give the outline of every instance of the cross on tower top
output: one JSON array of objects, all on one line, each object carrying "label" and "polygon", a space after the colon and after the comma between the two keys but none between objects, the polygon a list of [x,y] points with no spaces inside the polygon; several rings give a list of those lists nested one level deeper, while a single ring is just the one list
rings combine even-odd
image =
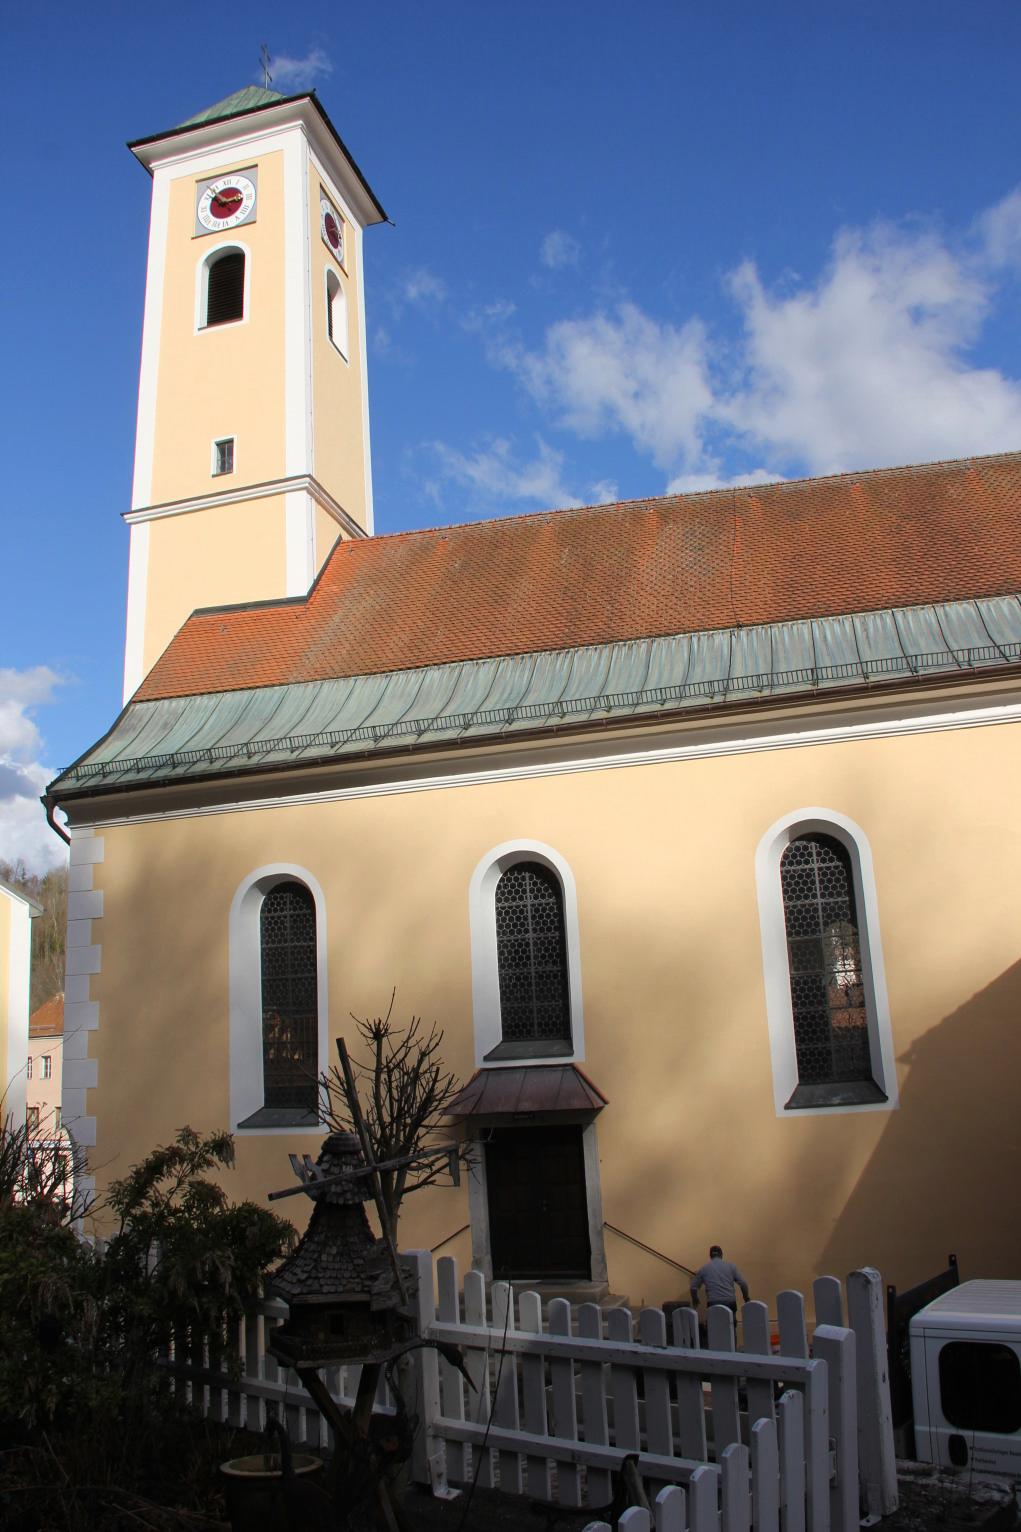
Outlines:
[{"label": "cross on tower top", "polygon": [[269,89],[272,82],[272,76],[270,71],[271,59],[267,43],[262,43],[260,50],[260,64],[263,75],[263,85],[265,89]]}]

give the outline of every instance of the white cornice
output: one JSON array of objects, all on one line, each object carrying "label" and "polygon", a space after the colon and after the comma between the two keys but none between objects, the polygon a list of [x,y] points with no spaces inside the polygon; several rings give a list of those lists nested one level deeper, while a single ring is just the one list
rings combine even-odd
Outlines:
[{"label": "white cornice", "polygon": [[[803,727],[772,733],[743,724],[716,727],[691,743],[663,745],[638,742],[630,734],[626,740],[607,741],[601,754],[579,754],[587,741],[564,740],[561,752],[538,761],[525,750],[513,763],[480,768],[476,751],[461,769],[429,772],[417,755],[398,762],[337,762],[358,775],[387,772],[387,776],[349,786],[302,790],[298,779],[292,792],[232,801],[184,805],[145,812],[78,820],[73,799],[63,803],[78,825],[115,825],[269,809],[321,802],[333,802],[607,770],[925,734],[1021,723],[1021,701],[994,706],[921,714],[906,706],[900,715],[833,726],[818,725],[819,714],[804,716]],[[222,790],[223,782],[167,784],[161,792],[173,792],[175,786],[192,794]]]},{"label": "white cornice", "polygon": [[169,170],[175,174],[199,173],[210,159],[222,159],[226,150],[235,158],[264,153],[278,144],[267,142],[290,130],[302,130],[338,185],[358,221],[364,225],[381,222],[380,212],[367,191],[347,154],[342,150],[310,98],[267,106],[250,115],[197,124],[184,130],[171,132],[166,137],[132,145],[132,153],[152,173]]},{"label": "white cornice", "polygon": [[243,502],[301,491],[305,492],[343,527],[350,537],[366,537],[365,531],[324,488],[315,477],[309,474],[300,474],[234,488],[230,490],[142,507],[121,513],[123,518],[129,525],[202,510],[238,502]]}]

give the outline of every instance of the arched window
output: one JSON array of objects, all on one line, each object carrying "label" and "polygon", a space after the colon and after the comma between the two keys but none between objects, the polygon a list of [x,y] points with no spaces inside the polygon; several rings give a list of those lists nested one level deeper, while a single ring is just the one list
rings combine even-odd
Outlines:
[{"label": "arched window", "polygon": [[550,869],[536,862],[518,862],[503,872],[495,889],[497,948],[502,1036],[505,1043],[569,1042],[571,1034],[566,945],[562,894],[559,881]]},{"label": "arched window", "polygon": [[264,896],[260,913],[260,932],[264,1107],[315,1111],[318,1097],[318,1044],[317,951],[314,902],[308,889],[297,882],[281,882]]},{"label": "arched window", "polygon": [[576,886],[570,866],[555,849],[539,841],[523,840],[508,841],[486,853],[475,868],[469,891],[476,1065],[548,1058],[585,1059],[580,941]]},{"label": "arched window", "polygon": [[858,926],[850,858],[847,848],[830,835],[814,834],[797,837],[784,851],[780,863],[799,1085],[810,1085],[873,1082]]},{"label": "arched window", "polygon": [[212,254],[205,266],[204,298],[201,324],[206,327],[212,327],[244,318],[245,278],[246,259],[243,251],[233,248]]},{"label": "arched window", "polygon": [[326,274],[326,312],[328,336],[336,349],[347,359],[349,338],[348,329],[348,315],[346,295],[337,273],[330,268]]},{"label": "arched window", "polygon": [[322,888],[307,867],[277,862],[252,871],[236,889],[229,915],[230,1039],[229,1116],[232,1127],[243,1132],[280,1133],[319,1129],[318,1077],[326,1066],[329,1049],[326,904]]},{"label": "arched window", "polygon": [[758,850],[757,865],[767,1002],[776,1107],[781,1114],[799,1110],[866,1109],[896,1105],[896,1084],[871,855],[864,832],[840,814],[811,811],[787,817],[767,832]]}]

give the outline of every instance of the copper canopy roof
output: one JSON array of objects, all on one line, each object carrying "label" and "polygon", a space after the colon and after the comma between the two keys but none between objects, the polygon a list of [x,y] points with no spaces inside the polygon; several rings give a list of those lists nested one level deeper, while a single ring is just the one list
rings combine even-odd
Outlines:
[{"label": "copper canopy roof", "polygon": [[457,1118],[503,1116],[544,1113],[596,1113],[607,1104],[607,1100],[575,1064],[558,1065],[533,1065],[479,1070],[457,1095],[450,1108],[450,1116]]}]

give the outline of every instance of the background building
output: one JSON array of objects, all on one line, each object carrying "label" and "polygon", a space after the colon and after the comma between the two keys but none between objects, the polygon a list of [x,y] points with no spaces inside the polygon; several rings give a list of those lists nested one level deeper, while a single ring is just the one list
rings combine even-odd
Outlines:
[{"label": "background building", "polygon": [[29,1019],[28,1062],[26,1085],[26,1119],[31,1130],[46,1138],[54,1138],[61,1131],[61,1113],[64,997],[61,992],[33,1011]]},{"label": "background building", "polygon": [[4,1062],[2,1115],[17,1125],[25,1121],[26,1099],[26,1063],[28,1051],[31,962],[31,920],[42,913],[37,904],[0,882],[0,1059]]}]

